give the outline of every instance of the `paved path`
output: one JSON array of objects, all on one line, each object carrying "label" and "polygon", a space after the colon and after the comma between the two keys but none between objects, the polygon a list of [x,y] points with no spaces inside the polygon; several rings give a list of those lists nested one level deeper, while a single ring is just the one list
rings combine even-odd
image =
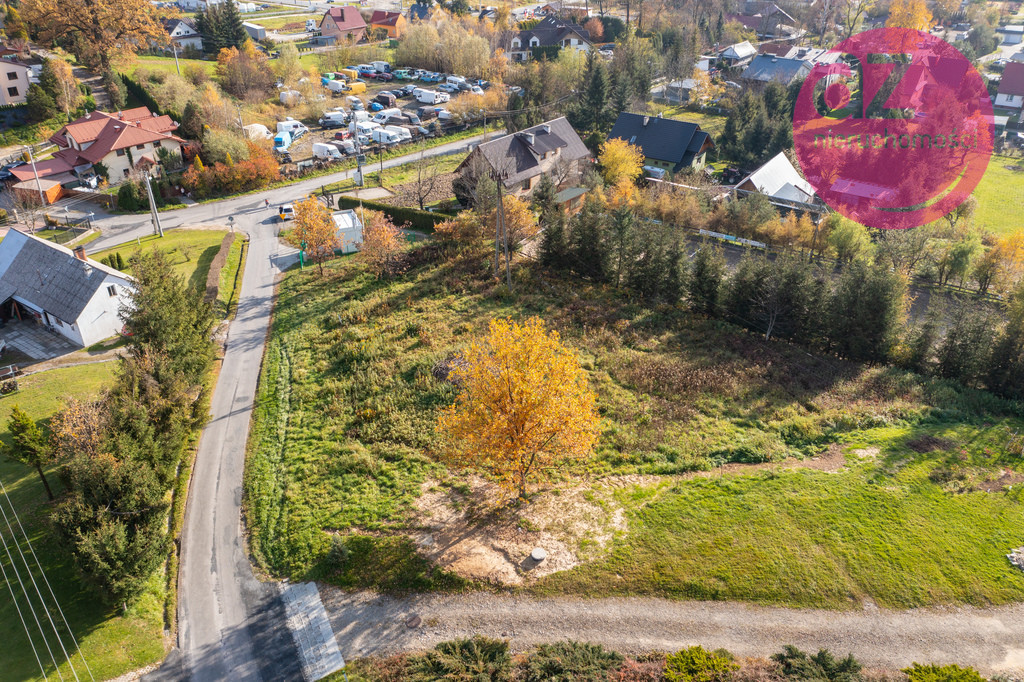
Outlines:
[{"label": "paved path", "polygon": [[[843,656],[850,651],[865,666],[898,669],[916,662],[955,663],[974,666],[984,674],[1024,672],[1024,604],[985,609],[955,608],[890,611],[875,608],[847,612],[755,606],[729,602],[681,602],[650,598],[564,599],[537,599],[482,593],[445,596],[430,595],[396,598],[367,593],[348,593],[322,585],[321,594],[343,653],[350,658],[428,648],[441,641],[478,634],[509,639],[515,651],[540,643],[569,639],[596,642],[625,653],[659,650],[670,651],[698,644],[711,648],[723,647],[740,656],[770,656],[789,643],[812,653],[823,647]],[[423,624],[414,630],[407,627],[406,620],[418,614]]]}]

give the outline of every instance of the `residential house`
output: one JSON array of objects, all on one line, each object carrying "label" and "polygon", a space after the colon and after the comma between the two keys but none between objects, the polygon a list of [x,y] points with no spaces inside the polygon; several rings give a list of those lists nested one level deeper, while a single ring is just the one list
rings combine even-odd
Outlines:
[{"label": "residential house", "polygon": [[115,269],[86,257],[83,246],[74,250],[11,228],[0,244],[0,318],[7,320],[35,321],[51,329],[78,346],[88,346],[118,334],[124,326],[118,312],[134,288],[131,278]]},{"label": "residential house", "polygon": [[1008,62],[1005,67],[999,84],[994,106],[1007,108],[1022,109],[1024,105],[1024,63],[1016,62]]},{"label": "residential house", "polygon": [[1014,45],[1024,43],[1024,25],[1005,25],[997,29],[997,32],[1001,34],[1003,39],[1004,44]]},{"label": "residential house", "polygon": [[383,29],[386,33],[388,38],[397,39],[401,38],[408,22],[401,12],[396,12],[381,10],[374,10],[371,16],[370,23],[370,29]]},{"label": "residential house", "polygon": [[163,26],[170,39],[170,45],[167,49],[172,50],[176,47],[179,52],[184,52],[188,50],[201,52],[203,48],[202,38],[193,19],[189,17],[184,18],[168,19],[163,20]]},{"label": "residential house", "polygon": [[719,53],[719,61],[722,66],[726,68],[737,67],[748,64],[757,54],[757,49],[748,40],[728,46]]},{"label": "residential house", "polygon": [[580,25],[554,16],[547,16],[531,29],[519,31],[513,35],[509,44],[508,57],[511,61],[526,61],[530,59],[533,49],[539,47],[548,47],[571,48],[589,52],[592,46],[589,32]]},{"label": "residential house", "polygon": [[430,14],[430,6],[429,4],[418,2],[410,4],[407,18],[411,21],[421,21],[427,19]]},{"label": "residential house", "polygon": [[336,253],[345,254],[352,253],[358,250],[363,240],[363,226],[354,208],[331,213],[336,227],[336,238],[339,246],[335,249]]},{"label": "residential house", "polygon": [[741,78],[747,81],[765,83],[774,81],[787,86],[792,83],[803,79],[809,74],[812,67],[810,62],[799,59],[793,59],[777,57],[769,54],[762,54],[755,57],[741,74]]},{"label": "residential house", "polygon": [[813,203],[815,197],[813,188],[798,172],[784,152],[781,152],[738,183],[736,189],[742,191],[761,193],[771,198],[789,202],[808,203]]},{"label": "residential house", "polygon": [[503,179],[503,185],[507,192],[514,195],[529,195],[536,187],[542,174],[549,174],[559,187],[575,186],[581,177],[584,162],[591,157],[590,152],[565,118],[561,117],[481,144],[458,166],[457,173],[481,158],[491,170]]},{"label": "residential house", "polygon": [[788,40],[796,38],[805,33],[795,28],[797,21],[790,15],[774,3],[749,3],[742,14],[729,14],[725,16],[727,21],[739,23],[749,30],[755,32],[758,38],[765,39],[783,39]]},{"label": "residential house", "polygon": [[28,90],[35,77],[30,65],[12,59],[2,58],[0,62],[0,106],[4,106],[25,103]]},{"label": "residential house", "polygon": [[115,183],[127,176],[134,169],[143,169],[159,163],[159,149],[163,148],[180,155],[184,140],[173,133],[179,125],[168,116],[152,113],[145,106],[115,113],[95,111],[65,126],[49,139],[61,148],[54,155],[54,159],[61,159],[80,173],[100,162],[107,168],[110,182]]},{"label": "residential house", "polygon": [[705,165],[707,152],[714,148],[714,143],[707,132],[702,131],[698,124],[674,119],[621,112],[609,134],[609,139],[620,139],[640,148],[645,158],[645,166],[656,168],[675,173],[688,169],[701,169]]},{"label": "residential house", "polygon": [[697,88],[698,84],[696,80],[691,78],[674,81],[653,87],[650,91],[652,101],[677,105],[685,103],[689,101],[691,91]]},{"label": "residential house", "polygon": [[321,35],[326,38],[331,38],[339,42],[359,42],[365,38],[367,26],[357,6],[347,5],[339,7],[333,7],[326,12],[320,24]]}]

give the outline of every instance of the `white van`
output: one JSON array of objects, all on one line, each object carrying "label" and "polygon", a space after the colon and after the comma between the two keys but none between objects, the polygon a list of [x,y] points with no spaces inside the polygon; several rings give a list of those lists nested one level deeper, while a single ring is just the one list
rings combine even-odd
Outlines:
[{"label": "white van", "polygon": [[371,64],[377,73],[383,73],[390,72],[390,64],[385,61],[373,61]]},{"label": "white van", "polygon": [[411,141],[412,137],[411,132],[406,128],[398,126],[386,125],[383,129],[398,136],[401,142]]},{"label": "white van", "polygon": [[465,78],[460,76],[448,76],[446,79],[446,83],[458,87],[469,86]]},{"label": "white van", "polygon": [[385,129],[378,127],[373,130],[372,135],[373,140],[382,144],[389,145],[400,143],[401,139],[400,136]]},{"label": "white van", "polygon": [[340,94],[346,91],[347,87],[343,81],[337,80],[329,80],[326,86],[331,92],[336,94]]},{"label": "white van", "polygon": [[301,122],[290,117],[289,117],[282,121],[277,122],[276,127],[277,132],[287,132],[291,133],[293,138],[296,138],[309,131]]},{"label": "white van", "polygon": [[380,129],[381,124],[370,121],[366,121],[364,122],[358,122],[354,123],[355,128],[352,132],[356,133],[356,134],[368,137],[372,135],[373,131]]},{"label": "white van", "polygon": [[401,110],[397,108],[386,108],[376,113],[372,119],[375,122],[385,125],[392,116],[401,116]]},{"label": "white van", "polygon": [[420,90],[416,96],[417,101],[426,104],[437,104],[446,100],[442,99],[442,93],[431,90]]},{"label": "white van", "polygon": [[342,159],[344,155],[341,152],[336,146],[324,143],[314,143],[312,146],[312,154],[314,158],[325,159]]}]

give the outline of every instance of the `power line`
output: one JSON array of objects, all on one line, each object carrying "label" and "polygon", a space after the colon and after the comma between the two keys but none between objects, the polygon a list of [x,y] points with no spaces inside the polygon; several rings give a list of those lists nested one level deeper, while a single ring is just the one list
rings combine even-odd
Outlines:
[{"label": "power line", "polygon": [[12,569],[24,594],[34,621],[43,639],[44,644],[56,671],[62,681],[63,677],[60,673],[58,664],[46,638],[45,632],[40,623],[30,596],[27,589],[25,587],[13,558],[8,547],[6,540],[2,532],[0,532],[0,543],[2,543]]},{"label": "power line", "polygon": [[2,562],[0,562],[0,573],[8,587],[12,597],[12,601],[17,611],[24,630],[28,639],[44,680],[47,679],[43,665],[39,657],[27,625],[17,600],[12,586],[8,578]]},{"label": "power line", "polygon": [[55,594],[48,580],[41,564],[35,552],[28,535],[23,526],[11,500],[1,479],[0,482],[0,490],[6,498],[16,521],[24,536],[29,549],[39,569],[39,571],[62,620],[75,646],[75,648],[85,666],[91,680],[95,679],[77,641]]}]

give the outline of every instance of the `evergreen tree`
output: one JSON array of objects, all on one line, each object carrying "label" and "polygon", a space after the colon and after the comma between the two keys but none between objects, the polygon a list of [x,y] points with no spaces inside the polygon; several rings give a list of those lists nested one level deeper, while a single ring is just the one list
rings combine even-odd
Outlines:
[{"label": "evergreen tree", "polygon": [[692,309],[707,316],[714,316],[718,313],[719,305],[719,296],[723,280],[725,268],[724,259],[718,250],[706,243],[699,248],[692,261],[688,281],[688,292],[690,304]]},{"label": "evergreen tree", "polygon": [[566,270],[570,265],[570,251],[566,231],[566,221],[564,213],[560,213],[554,219],[546,223],[540,246],[540,262],[545,267],[556,270]]},{"label": "evergreen tree", "polygon": [[1008,306],[1008,321],[997,337],[987,362],[987,386],[994,392],[1005,397],[1018,400],[1024,399],[1024,283],[1022,283],[1010,298]]},{"label": "evergreen tree", "polygon": [[29,119],[34,122],[39,122],[47,120],[54,117],[58,112],[56,104],[53,98],[38,84],[32,84],[27,92],[26,101],[27,111]]},{"label": "evergreen tree", "polygon": [[938,332],[941,321],[941,316],[936,306],[931,306],[928,310],[922,323],[912,330],[907,341],[907,348],[905,357],[901,359],[900,364],[904,367],[920,374],[927,374],[931,370],[932,358],[934,354]]},{"label": "evergreen tree", "polygon": [[182,114],[182,120],[179,130],[181,134],[190,139],[197,140],[201,140],[203,132],[203,118],[198,104],[193,100],[189,100]]},{"label": "evergreen tree", "polygon": [[830,299],[828,322],[829,347],[840,355],[854,360],[875,363],[887,361],[905,317],[906,295],[906,280],[881,264],[869,265],[855,260],[842,273]]},{"label": "evergreen tree", "polygon": [[664,284],[661,294],[662,301],[673,305],[679,302],[683,294],[686,284],[686,276],[685,265],[683,261],[683,247],[681,239],[675,238],[666,253],[666,271]]},{"label": "evergreen tree", "polygon": [[628,268],[633,259],[632,248],[634,225],[634,215],[632,209],[627,206],[623,206],[613,211],[608,231],[609,244],[611,248],[611,257],[614,270],[614,285],[618,289],[623,281],[623,274],[625,270],[627,279],[629,275]]},{"label": "evergreen tree", "polygon": [[42,432],[28,414],[15,405],[8,420],[8,431],[10,435],[10,444],[1,446],[5,457],[36,469],[49,499],[53,500],[54,496],[43,470],[43,465],[48,463],[51,458],[50,449]]},{"label": "evergreen tree", "polygon": [[226,2],[211,5],[203,12],[198,13],[196,17],[196,25],[202,35],[204,51],[216,55],[222,48],[239,47],[248,40],[248,36],[242,24],[242,20],[236,4],[232,2]]},{"label": "evergreen tree", "polygon": [[577,273],[596,282],[607,281],[609,271],[608,256],[603,239],[605,219],[597,202],[588,198],[583,208],[573,219],[571,235],[571,249],[573,260],[573,266]]},{"label": "evergreen tree", "polygon": [[967,386],[975,386],[984,374],[990,356],[993,333],[992,320],[987,314],[965,302],[961,302],[955,309],[947,327],[945,335],[938,347],[936,373],[941,377],[955,379]]}]

